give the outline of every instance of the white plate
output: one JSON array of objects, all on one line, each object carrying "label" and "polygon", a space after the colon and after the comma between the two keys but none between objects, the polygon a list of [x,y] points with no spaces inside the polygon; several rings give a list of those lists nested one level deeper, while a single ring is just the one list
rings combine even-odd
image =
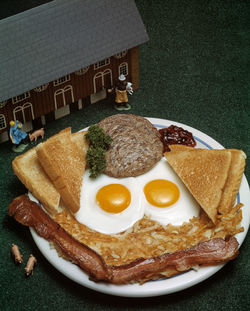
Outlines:
[{"label": "white plate", "polygon": [[[148,282],[142,285],[137,284],[125,285],[117,285],[100,283],[96,283],[89,280],[87,275],[77,266],[66,260],[58,256],[56,251],[50,248],[49,242],[37,235],[35,231],[31,228],[31,234],[37,246],[48,261],[58,270],[67,277],[76,282],[84,286],[99,292],[118,296],[133,297],[149,297],[162,295],[177,292],[190,287],[210,277],[223,267],[223,265],[200,268],[197,272],[193,270],[171,278]],[[207,135],[191,127],[177,122],[153,118],[148,118],[158,129],[167,127],[174,124],[192,132],[197,143],[197,147],[212,149],[221,149],[224,147]],[[244,204],[242,211],[243,213],[242,225],[245,229],[244,231],[236,236],[239,243],[241,245],[248,231],[250,220],[250,209],[248,208],[250,203],[249,188],[246,178],[243,176],[237,200]]]}]

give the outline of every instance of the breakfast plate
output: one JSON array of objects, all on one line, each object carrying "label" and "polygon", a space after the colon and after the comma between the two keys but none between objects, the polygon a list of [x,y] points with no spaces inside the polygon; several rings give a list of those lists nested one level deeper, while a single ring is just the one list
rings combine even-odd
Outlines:
[{"label": "breakfast plate", "polygon": [[[122,285],[118,285],[102,283],[97,283],[89,280],[88,275],[82,271],[79,267],[61,257],[59,257],[55,249],[51,248],[50,243],[38,235],[33,228],[30,228],[32,236],[37,246],[48,261],[60,272],[70,279],[81,285],[96,291],[112,295],[128,297],[148,297],[164,295],[180,291],[199,283],[207,279],[221,269],[224,265],[205,267],[200,268],[196,271],[192,270],[170,278],[147,282],[142,285],[137,284]],[[158,129],[164,128],[173,124],[184,128],[192,133],[197,143],[197,148],[214,149],[223,149],[223,146],[212,138],[198,130],[186,125],[176,122],[162,119],[152,118],[146,118]],[[249,227],[250,219],[250,211],[248,207],[250,203],[249,188],[245,175],[243,175],[242,181],[237,198],[237,203],[240,202],[244,204],[242,211],[242,226],[244,227],[244,231],[236,235],[236,237],[240,245],[242,244],[246,236]],[[37,200],[30,194],[29,194],[32,200]]]}]

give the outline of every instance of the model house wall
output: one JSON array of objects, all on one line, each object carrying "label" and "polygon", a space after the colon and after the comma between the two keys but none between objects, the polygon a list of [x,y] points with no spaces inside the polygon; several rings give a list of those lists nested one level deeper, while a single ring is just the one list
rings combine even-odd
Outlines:
[{"label": "model house wall", "polygon": [[18,120],[24,124],[24,130],[29,131],[33,129],[35,123],[43,125],[53,116],[57,119],[83,107],[84,103],[94,103],[107,97],[107,89],[114,85],[118,80],[119,74],[124,74],[130,82],[132,81],[134,90],[138,88],[139,84],[137,71],[134,69],[138,67],[138,46],[129,50],[123,51],[89,66],[80,69],[74,72],[48,83],[46,83],[31,90],[0,103],[0,135],[3,141],[8,139],[8,125],[11,120]]}]

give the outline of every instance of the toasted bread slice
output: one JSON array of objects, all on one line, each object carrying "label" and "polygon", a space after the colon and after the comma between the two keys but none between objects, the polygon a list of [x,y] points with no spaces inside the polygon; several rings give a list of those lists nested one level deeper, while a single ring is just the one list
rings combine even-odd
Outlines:
[{"label": "toasted bread slice", "polygon": [[196,149],[196,148],[189,146],[178,144],[172,144],[174,145],[169,145],[170,150],[173,151],[191,151]]},{"label": "toasted bread slice", "polygon": [[231,162],[229,170],[227,179],[218,208],[218,212],[222,214],[229,212],[234,205],[236,200],[237,193],[238,193],[242,178],[244,172],[246,155],[245,154],[242,150],[232,149],[228,149],[231,153]]},{"label": "toasted bread slice", "polygon": [[[60,211],[60,208],[62,204],[60,201],[60,195],[44,170],[40,164],[35,147],[17,157],[13,160],[12,165],[13,170],[19,179],[25,186],[42,204],[50,214],[54,214]],[[81,158],[84,163],[85,157],[88,147],[88,143],[85,138],[86,130],[85,132],[81,131],[70,135],[71,139],[78,147]],[[64,133],[71,134],[71,128],[66,128],[59,132],[56,137],[58,137]]]},{"label": "toasted bread slice", "polygon": [[[36,149],[35,147],[19,156],[18,156],[13,160],[12,165],[13,170],[19,179],[26,187],[42,204],[50,214],[54,214],[60,211],[59,207],[60,199],[60,195],[42,167],[41,166],[36,153]],[[65,128],[56,135],[60,135],[66,132],[71,133],[71,128]]]},{"label": "toasted bread slice", "polygon": [[213,222],[216,223],[217,209],[222,195],[222,191],[226,182],[231,160],[231,152],[224,149],[222,150],[193,149],[188,148],[188,150],[176,151],[167,152],[164,154],[168,162],[182,180],[202,208]]},{"label": "toasted bread slice", "polygon": [[72,141],[78,146],[79,150],[80,153],[84,160],[85,162],[85,157],[89,146],[89,142],[87,141],[85,136],[87,132],[88,131],[82,131],[80,132],[72,133],[71,138]]},{"label": "toasted bread slice", "polygon": [[85,169],[86,164],[85,159],[80,151],[80,147],[74,142],[69,131],[63,131],[65,132],[53,136],[43,143],[38,145],[36,149],[39,161],[41,165],[60,194],[67,207],[74,213],[78,211],[80,207],[80,198],[82,179]]},{"label": "toasted bread slice", "polygon": [[[218,206],[218,213],[223,214],[230,212],[235,203],[237,194],[238,193],[242,178],[244,172],[246,155],[242,150],[234,149],[226,149],[231,152],[231,161],[226,182],[222,192],[222,196],[220,202]],[[182,145],[169,145],[171,151],[188,151],[196,150],[195,148]]]},{"label": "toasted bread slice", "polygon": [[39,163],[35,147],[22,154],[18,156],[13,160],[12,165],[13,170],[19,179],[26,187],[42,204],[46,208],[49,213],[53,214],[59,211],[59,207],[60,195],[54,186],[49,179],[47,175]]}]

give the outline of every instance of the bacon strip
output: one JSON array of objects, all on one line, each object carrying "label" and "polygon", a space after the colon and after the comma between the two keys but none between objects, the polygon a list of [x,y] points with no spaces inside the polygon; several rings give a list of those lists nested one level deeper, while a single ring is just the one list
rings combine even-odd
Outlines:
[{"label": "bacon strip", "polygon": [[43,210],[38,204],[30,200],[27,195],[22,195],[12,201],[9,207],[9,215],[14,217],[18,222],[24,225],[33,227],[40,236],[54,243],[56,248],[60,249],[63,254],[88,274],[91,278],[98,279],[105,281],[109,281],[109,274],[105,263],[101,256],[87,246],[79,242],[71,236],[45,212]]},{"label": "bacon strip", "polygon": [[108,282],[116,284],[121,284],[157,278],[164,272],[171,271],[171,274],[177,274],[188,270],[197,265],[214,265],[224,263],[235,258],[238,254],[238,243],[235,237],[227,237],[225,240],[221,238],[215,238],[198,244],[193,248],[183,250],[172,253],[167,253],[160,256],[146,259],[142,258],[136,260],[126,265],[114,266],[110,266],[106,264],[102,257],[86,245],[81,243],[70,235],[46,213],[43,210],[38,204],[30,200],[27,195],[23,195],[13,200],[9,207],[9,215],[14,217],[20,223],[26,226],[32,226],[39,235],[47,240],[52,241],[59,250],[68,258],[88,274],[91,280]]}]

